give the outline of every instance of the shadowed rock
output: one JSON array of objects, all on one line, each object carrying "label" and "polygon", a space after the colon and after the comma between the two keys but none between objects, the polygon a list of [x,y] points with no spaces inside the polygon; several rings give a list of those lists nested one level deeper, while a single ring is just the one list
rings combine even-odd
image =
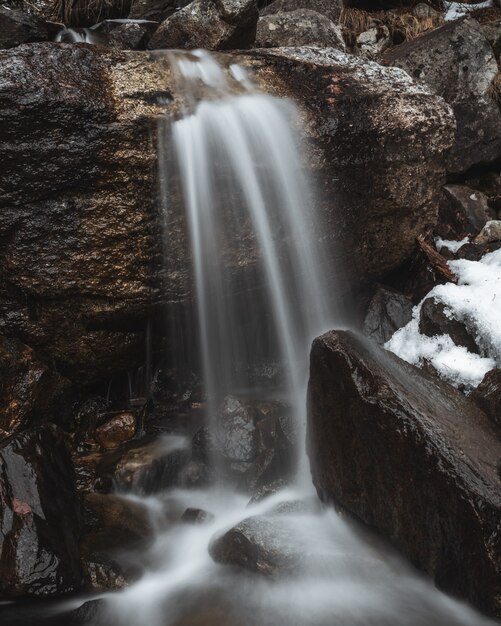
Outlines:
[{"label": "shadowed rock", "polygon": [[501,427],[501,369],[493,369],[487,373],[482,381],[472,394],[472,397],[485,412],[497,425]]},{"label": "shadowed rock", "polygon": [[360,336],[350,332],[332,331],[314,340],[311,355],[311,374],[309,386],[308,445],[314,485],[323,500],[336,500],[389,539],[417,565],[430,573],[440,588],[465,597],[484,610],[501,616],[501,533],[499,522],[501,511],[501,479],[498,472],[501,450],[499,434],[487,416],[470,400],[455,389],[403,361]]},{"label": "shadowed rock", "polygon": [[464,323],[454,317],[453,313],[447,306],[431,297],[426,299],[422,305],[420,313],[419,329],[422,334],[431,337],[439,335],[448,335],[456,345],[466,347],[468,351],[478,354],[479,352],[475,339],[469,332]]},{"label": "shadowed rock", "polygon": [[413,305],[411,300],[405,296],[394,291],[380,286],[377,290],[370,303],[364,320],[363,329],[363,333],[378,344],[384,344],[392,337],[395,332],[404,326],[411,320]]},{"label": "shadowed rock", "polygon": [[335,24],[326,16],[311,10],[303,9],[261,16],[257,25],[255,48],[269,48],[295,46],[308,46],[331,47],[345,51],[345,44],[343,39],[341,27]]}]

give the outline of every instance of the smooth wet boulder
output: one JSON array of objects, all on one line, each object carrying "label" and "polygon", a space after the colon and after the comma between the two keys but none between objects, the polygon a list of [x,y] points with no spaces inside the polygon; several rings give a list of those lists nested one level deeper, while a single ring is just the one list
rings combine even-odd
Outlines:
[{"label": "smooth wet boulder", "polygon": [[383,287],[379,287],[370,302],[364,319],[363,328],[363,333],[372,340],[381,345],[387,342],[395,332],[407,324],[412,318],[413,303],[409,298],[393,290]]},{"label": "smooth wet boulder", "polygon": [[343,6],[342,0],[275,0],[260,10],[260,16],[275,15],[287,12],[291,12],[299,10],[305,10],[314,11],[325,16],[335,24],[338,22]]},{"label": "smooth wet boulder", "polygon": [[299,9],[293,11],[262,16],[258,21],[254,48],[269,48],[295,46],[308,46],[331,47],[345,50],[345,45],[342,33],[341,27],[335,24],[327,17],[315,11],[304,9]]},{"label": "smooth wet boulder", "polygon": [[39,361],[32,349],[16,340],[10,338],[0,337],[0,441],[25,427],[48,420],[59,421],[65,414],[64,406],[66,395],[70,387],[70,383],[57,373],[53,371],[45,364]]},{"label": "smooth wet boulder", "polygon": [[501,531],[499,523],[501,512],[501,477],[499,473],[501,442],[498,431],[487,416],[458,390],[396,357],[359,335],[344,331],[332,331],[316,339],[312,345],[308,399],[308,448],[313,479],[320,497],[326,501],[335,500],[387,537],[418,566],[430,573],[439,587],[451,593],[465,597],[485,611],[501,616]]},{"label": "smooth wet boulder", "polygon": [[104,449],[115,448],[128,441],[134,437],[137,427],[137,419],[135,414],[130,412],[126,412],[114,416],[96,429],[95,437],[98,442]]},{"label": "smooth wet boulder", "polygon": [[[189,305],[194,297],[186,226],[180,200],[173,194],[169,225],[169,247],[164,248],[157,188],[156,122],[163,113],[177,117],[183,100],[164,55],[109,49],[99,46],[72,46],[47,42],[0,51],[0,120],[3,166],[0,176],[0,333],[21,339],[62,374],[78,384],[105,380],[119,372],[130,371],[144,363],[147,325],[169,303]],[[305,126],[305,163],[316,185],[322,237],[341,270],[336,293],[339,297],[401,265],[414,252],[415,238],[435,224],[439,190],[444,177],[444,152],[453,141],[453,117],[443,101],[415,83],[401,69],[388,68],[329,49],[297,48],[216,55],[225,68],[238,61],[250,71],[259,88],[273,95],[290,98],[297,103]],[[238,282],[254,277],[258,255],[239,227],[231,249],[223,252]]]},{"label": "smooth wet boulder", "polygon": [[81,572],[78,553],[78,543],[81,525],[79,500],[75,491],[72,462],[62,432],[53,425],[47,425],[20,434],[0,445],[0,598],[16,598],[30,596],[44,596],[74,592],[81,587]]},{"label": "smooth wet boulder", "polygon": [[477,21],[470,18],[450,22],[416,39],[396,47],[386,55],[386,62],[404,69],[417,81],[426,85],[447,101],[453,107],[457,123],[456,141],[448,159],[448,171],[454,173],[464,172],[476,164],[493,162],[501,157],[501,109],[492,94],[493,82],[499,71],[494,52]]},{"label": "smooth wet boulder", "polygon": [[272,577],[293,573],[302,561],[303,554],[298,545],[295,533],[283,523],[282,519],[275,517],[255,516],[246,519],[239,523],[221,536],[213,539],[209,547],[209,551],[213,559],[217,562],[237,566]]},{"label": "smooth wet boulder", "polygon": [[151,39],[148,45],[149,49],[189,49],[202,48],[210,50],[217,50],[248,47],[254,39],[258,15],[257,0],[195,0],[179,10],[161,24]]},{"label": "smooth wet boulder", "polygon": [[45,41],[49,39],[49,29],[46,23],[41,19],[35,15],[31,15],[19,10],[14,9],[10,9],[4,6],[0,6],[0,48],[10,48],[24,43],[40,41]]}]

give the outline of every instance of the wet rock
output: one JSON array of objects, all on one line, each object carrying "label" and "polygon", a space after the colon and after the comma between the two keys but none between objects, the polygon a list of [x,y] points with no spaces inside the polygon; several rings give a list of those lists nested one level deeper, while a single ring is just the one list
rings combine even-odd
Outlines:
[{"label": "wet rock", "polygon": [[501,220],[491,220],[484,226],[479,234],[475,239],[475,243],[486,243],[497,242],[501,241]]},{"label": "wet rock", "polygon": [[385,25],[378,25],[360,34],[356,40],[358,50],[360,55],[369,59],[376,59],[390,46],[392,42],[389,30]]},{"label": "wet rock", "polygon": [[14,339],[0,337],[0,441],[31,424],[49,420],[62,419],[66,412],[63,406],[66,394],[70,388],[69,382],[38,360],[32,349]]},{"label": "wet rock", "polygon": [[293,532],[279,520],[270,517],[254,516],[241,522],[220,537],[213,539],[209,547],[210,554],[215,561],[220,563],[239,566],[252,571],[274,577],[292,573],[301,562],[302,555]]},{"label": "wet rock", "polygon": [[473,392],[472,397],[482,409],[497,425],[501,427],[501,369],[494,369],[487,373],[481,383]]},{"label": "wet rock", "polygon": [[178,483],[183,469],[191,459],[191,453],[184,438],[178,437],[161,437],[150,442],[144,443],[138,442],[138,446],[127,451],[118,463],[114,475],[114,481],[118,489],[126,491],[132,491],[137,493],[148,494],[154,493]]},{"label": "wet rock", "polygon": [[72,463],[62,432],[53,425],[45,425],[18,435],[0,446],[0,596],[4,598],[61,594],[79,590],[81,583],[81,573],[78,554],[78,542],[80,531],[80,505],[74,488]]},{"label": "wet rock", "polygon": [[487,196],[481,192],[463,185],[445,185],[439,212],[439,224],[436,230],[437,234],[447,239],[461,238],[469,234],[476,234],[487,222],[495,217],[495,212],[490,208]]},{"label": "wet rock", "polygon": [[119,563],[106,555],[101,554],[99,555],[94,555],[89,560],[83,559],[83,565],[84,581],[87,589],[96,591],[119,590],[128,586],[130,582]]},{"label": "wet rock", "polygon": [[261,16],[257,25],[255,48],[268,48],[298,46],[308,46],[331,47],[346,50],[341,28],[324,15],[307,9],[300,9],[292,11]]},{"label": "wet rock", "polygon": [[30,15],[21,11],[0,6],[0,49],[5,48],[10,48],[24,43],[49,40],[49,30],[45,22],[35,15]]},{"label": "wet rock", "polygon": [[219,448],[223,456],[233,461],[251,461],[257,455],[256,432],[256,422],[257,420],[255,408],[249,403],[247,403],[234,396],[227,396],[224,401],[218,417],[217,434],[220,444]]},{"label": "wet rock", "polygon": [[269,497],[290,486],[290,484],[287,480],[283,479],[278,479],[257,489],[253,494],[249,502],[248,506],[260,502]]},{"label": "wet rock", "polygon": [[501,546],[499,519],[501,511],[501,480],[497,468],[501,454],[501,441],[488,417],[459,391],[399,359],[360,336],[350,332],[332,331],[315,340],[312,347],[308,422],[309,454],[314,483],[322,500],[335,499],[365,522],[379,530],[417,565],[430,573],[440,588],[465,597],[484,610],[500,615],[499,593],[501,577],[499,557]]},{"label": "wet rock", "polygon": [[148,46],[151,49],[185,49],[204,48],[210,50],[217,50],[248,47],[254,41],[256,24],[258,17],[257,0],[195,0],[178,11],[162,23],[151,39]]},{"label": "wet rock", "polygon": [[72,612],[72,617],[78,624],[89,625],[99,624],[99,620],[105,613],[106,599],[97,599],[85,602],[79,607]]},{"label": "wet rock", "polygon": [[314,11],[325,16],[335,24],[337,23],[343,8],[343,4],[342,0],[276,0],[269,4],[260,11],[260,16],[273,15],[300,10],[300,9]]},{"label": "wet rock", "polygon": [[214,518],[214,515],[211,513],[201,509],[191,508],[186,509],[181,517],[181,521],[188,523],[195,523],[197,524],[209,522]]},{"label": "wet rock", "polygon": [[136,432],[137,425],[136,414],[127,412],[115,416],[96,429],[95,437],[98,443],[104,448],[108,449],[117,447],[129,440],[133,438]]},{"label": "wet rock", "polygon": [[416,39],[398,46],[386,55],[386,62],[404,69],[417,81],[428,86],[452,105],[457,121],[456,141],[448,160],[448,171],[455,173],[464,172],[475,164],[493,162],[501,156],[501,111],[490,94],[491,85],[499,70],[494,53],[479,24],[474,19],[468,18],[451,22]]},{"label": "wet rock", "polygon": [[413,305],[411,300],[405,296],[395,291],[383,287],[379,287],[369,304],[365,317],[363,327],[363,334],[379,344],[384,344],[392,337],[395,332],[404,326],[411,320]]},{"label": "wet rock", "polygon": [[187,487],[197,487],[206,486],[211,483],[213,477],[213,473],[208,465],[202,461],[198,460],[191,460],[182,471],[180,477],[180,483]]},{"label": "wet rock", "polygon": [[463,323],[455,318],[451,310],[447,306],[433,298],[427,298],[422,305],[420,314],[419,329],[422,334],[431,337],[438,335],[449,335],[456,345],[466,347],[470,352],[478,354],[479,352],[475,339],[468,331]]}]

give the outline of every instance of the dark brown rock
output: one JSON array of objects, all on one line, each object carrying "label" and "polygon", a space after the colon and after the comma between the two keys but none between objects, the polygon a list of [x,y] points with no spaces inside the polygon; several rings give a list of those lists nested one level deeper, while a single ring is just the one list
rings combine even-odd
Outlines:
[{"label": "dark brown rock", "polygon": [[40,41],[44,41],[49,39],[49,30],[45,22],[35,15],[30,15],[21,11],[0,6],[0,48],[10,48],[24,43]]},{"label": "dark brown rock", "polygon": [[0,446],[0,597],[7,598],[61,594],[78,590],[81,584],[81,573],[78,554],[78,543],[80,531],[80,506],[74,487],[73,470],[70,455],[61,432],[53,425],[46,425],[18,435]]},{"label": "dark brown rock", "polygon": [[298,9],[298,10],[261,16],[258,21],[254,48],[268,48],[302,46],[309,46],[330,47],[345,50],[345,44],[343,39],[341,27],[335,24],[326,16],[308,9]]},{"label": "dark brown rock", "polygon": [[181,521],[188,523],[194,523],[198,524],[207,522],[211,521],[215,516],[211,513],[201,509],[191,508],[186,509],[181,517]]},{"label": "dark brown rock", "polygon": [[97,428],[95,435],[97,442],[104,448],[115,448],[126,442],[133,438],[136,432],[137,425],[136,414],[127,412],[115,416]]},{"label": "dark brown rock", "polygon": [[472,397],[482,409],[497,425],[501,427],[501,369],[493,369],[487,373],[481,383],[472,393]]},{"label": "dark brown rock", "polygon": [[309,390],[308,447],[314,483],[322,499],[338,501],[369,525],[375,527],[416,564],[430,573],[440,588],[465,597],[485,611],[501,616],[501,563],[501,533],[499,525],[501,510],[501,479],[497,470],[501,453],[501,440],[494,426],[483,412],[460,392],[403,361],[360,336],[350,332],[332,331],[315,340],[312,348]]},{"label": "dark brown rock", "polygon": [[104,554],[95,554],[87,559],[83,559],[82,563],[84,576],[84,582],[87,589],[96,591],[119,590],[125,588],[130,584],[130,580],[118,562]]},{"label": "dark brown rock", "polygon": [[256,24],[258,17],[257,0],[195,0],[175,13],[161,24],[151,39],[148,46],[151,49],[185,49],[204,48],[210,50],[217,50],[248,47],[254,40]]},{"label": "dark brown rock", "polygon": [[363,334],[379,344],[384,344],[392,337],[395,332],[404,326],[411,320],[412,316],[413,303],[409,298],[392,290],[383,287],[379,287],[370,302],[368,308],[364,321],[363,328]]},{"label": "dark brown rock", "polygon": [[164,20],[175,12],[180,3],[175,0],[132,0],[131,7],[129,14],[129,18],[134,19],[145,19],[160,22]]},{"label": "dark brown rock", "polygon": [[31,424],[43,421],[61,419],[64,415],[63,407],[65,395],[70,386],[69,382],[38,360],[33,350],[14,339],[0,337],[0,440]]},{"label": "dark brown rock", "polygon": [[431,297],[423,302],[420,313],[419,329],[422,334],[431,337],[438,335],[449,335],[452,340],[456,345],[466,347],[471,353],[479,353],[475,339],[469,332],[463,322],[459,321],[454,317],[453,313],[447,306]]},{"label": "dark brown rock", "polygon": [[477,234],[489,220],[495,218],[496,213],[490,208],[487,196],[481,192],[463,185],[445,185],[440,205],[439,214],[439,221],[436,233],[446,239],[461,239],[466,235]]},{"label": "dark brown rock", "polygon": [[448,170],[453,173],[464,172],[475,164],[496,161],[501,155],[501,110],[490,94],[491,85],[499,70],[493,50],[476,19],[467,18],[450,22],[414,40],[396,47],[386,55],[386,62],[404,69],[417,81],[428,86],[452,105],[457,121],[456,141],[448,160]]}]

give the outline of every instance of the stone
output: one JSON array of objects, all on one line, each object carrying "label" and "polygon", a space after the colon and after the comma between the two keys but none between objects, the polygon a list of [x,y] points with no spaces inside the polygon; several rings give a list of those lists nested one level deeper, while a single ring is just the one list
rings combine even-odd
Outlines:
[{"label": "stone", "polygon": [[479,234],[475,239],[475,243],[486,243],[497,242],[501,241],[501,220],[491,220],[484,226]]},{"label": "stone", "polygon": [[364,320],[363,327],[363,333],[372,340],[379,344],[384,344],[392,337],[395,332],[404,326],[411,320],[412,316],[413,303],[409,298],[393,290],[380,286],[370,301]]},{"label": "stone", "polygon": [[193,523],[197,524],[209,522],[214,519],[214,515],[211,513],[201,509],[191,508],[187,508],[184,512],[181,517],[181,521],[187,523]]},{"label": "stone", "polygon": [[439,210],[439,223],[436,229],[437,234],[447,239],[463,238],[467,235],[478,233],[489,220],[495,218],[495,212],[489,207],[489,199],[484,193],[464,185],[450,184],[443,187],[443,196]]},{"label": "stone", "polygon": [[501,110],[490,94],[491,85],[499,70],[495,55],[478,22],[470,18],[450,22],[414,40],[396,47],[386,54],[385,60],[389,64],[403,68],[418,82],[426,85],[447,101],[453,107],[457,123],[456,141],[448,159],[448,172],[457,174],[465,172],[475,164],[492,162],[501,157]]},{"label": "stone", "polygon": [[217,50],[248,47],[254,41],[256,24],[258,17],[257,0],[195,0],[175,13],[164,21],[152,37],[148,45],[149,49],[187,49],[202,48],[210,50]]},{"label": "stone", "polygon": [[[0,121],[3,163],[0,175],[0,334],[16,338],[36,350],[41,359],[77,385],[107,381],[116,375],[144,365],[147,323],[172,304],[187,307],[195,300],[183,205],[173,198],[169,249],[164,249],[158,200],[157,155],[152,137],[161,114],[177,115],[183,103],[165,56],[133,51],[111,50],[101,46],[36,43],[0,52]],[[237,61],[250,71],[259,90],[296,101],[304,124],[306,169],[319,193],[315,204],[320,215],[322,238],[333,257],[333,266],[346,268],[338,277],[336,296],[341,298],[398,267],[413,255],[416,237],[436,224],[439,192],[444,176],[444,154],[453,140],[453,118],[448,106],[397,68],[387,68],[334,50],[302,48],[215,55],[226,68]],[[240,227],[235,233],[235,248],[244,252],[236,259],[233,250],[224,251],[237,283],[254,276],[258,255]]]},{"label": "stone", "polygon": [[126,412],[115,416],[97,428],[95,433],[95,437],[98,442],[104,449],[115,448],[128,441],[135,436],[137,425],[136,415],[130,412]]},{"label": "stone", "polygon": [[472,397],[482,409],[497,425],[501,427],[501,369],[497,368],[488,372],[478,387],[472,392]]},{"label": "stone", "polygon": [[478,354],[479,352],[475,339],[469,332],[464,323],[454,317],[453,313],[447,306],[431,297],[423,301],[420,314],[419,329],[422,334],[431,337],[438,335],[448,335],[456,345],[466,347],[470,352]]},{"label": "stone", "polygon": [[127,451],[117,464],[114,474],[114,483],[119,490],[144,494],[152,494],[172,486],[178,483],[183,469],[189,463],[191,456],[187,441],[180,437],[174,436],[170,437],[160,437],[152,441],[146,442],[138,441],[137,446]]},{"label": "stone", "polygon": [[164,20],[176,11],[180,4],[186,4],[184,3],[180,3],[175,0],[132,0],[129,15],[129,19],[145,19],[160,22]]},{"label": "stone", "polygon": [[407,6],[412,6],[415,2],[412,0],[342,0],[345,7],[371,11],[392,9]]},{"label": "stone", "polygon": [[65,400],[70,388],[70,383],[43,363],[38,360],[33,350],[15,339],[0,337],[0,441],[20,430],[34,424],[44,421],[64,418],[66,413]]},{"label": "stone", "polygon": [[28,42],[45,41],[49,39],[49,30],[45,22],[35,15],[31,15],[15,9],[10,9],[0,5],[0,49],[13,47]]},{"label": "stone", "polygon": [[272,517],[254,516],[244,520],[219,537],[213,539],[209,546],[209,553],[216,562],[226,564],[234,565],[272,577],[293,573],[302,560],[302,552],[298,547],[296,538],[293,532],[279,520]]},{"label": "stone", "polygon": [[342,0],[276,0],[263,8],[260,12],[260,16],[274,15],[282,13],[295,11],[300,9],[314,11],[325,16],[335,24],[338,22],[343,6]]},{"label": "stone", "polygon": [[327,17],[315,11],[304,9],[299,9],[292,11],[262,16],[258,19],[255,44],[255,48],[268,48],[302,46],[309,46],[330,47],[342,50],[346,49],[342,33],[341,27],[335,24]]},{"label": "stone", "polygon": [[119,563],[106,555],[94,555],[88,560],[84,559],[82,564],[83,566],[84,580],[86,588],[90,590],[97,591],[119,590],[129,586],[130,582]]},{"label": "stone", "polygon": [[377,59],[385,49],[386,49],[392,44],[390,33],[388,27],[384,25],[378,25],[362,33],[357,37],[356,41],[359,54],[364,57],[370,59]]},{"label": "stone", "polygon": [[32,596],[45,596],[75,592],[81,587],[81,573],[78,549],[81,524],[80,506],[74,485],[71,457],[62,432],[55,426],[50,424],[41,426],[19,434],[0,445],[0,597],[9,599]]},{"label": "stone", "polygon": [[218,416],[217,428],[217,432],[216,436],[219,442],[219,449],[222,455],[228,459],[234,461],[241,461],[245,462],[254,459],[257,453],[256,430],[256,412],[253,406],[249,403],[245,402],[234,396],[227,396],[224,400]]},{"label": "stone", "polygon": [[105,45],[115,48],[121,49],[140,50],[146,49],[148,41],[159,25],[156,21],[137,20],[139,21],[107,20],[92,29],[98,36],[103,35]]},{"label": "stone", "polygon": [[308,450],[314,484],[323,501],[335,500],[388,539],[416,565],[432,575],[438,587],[450,593],[465,597],[484,611],[500,616],[501,548],[501,477],[497,469],[501,456],[501,441],[495,427],[484,413],[458,390],[402,360],[359,335],[345,331],[331,331],[316,339],[312,345],[308,402]]}]

